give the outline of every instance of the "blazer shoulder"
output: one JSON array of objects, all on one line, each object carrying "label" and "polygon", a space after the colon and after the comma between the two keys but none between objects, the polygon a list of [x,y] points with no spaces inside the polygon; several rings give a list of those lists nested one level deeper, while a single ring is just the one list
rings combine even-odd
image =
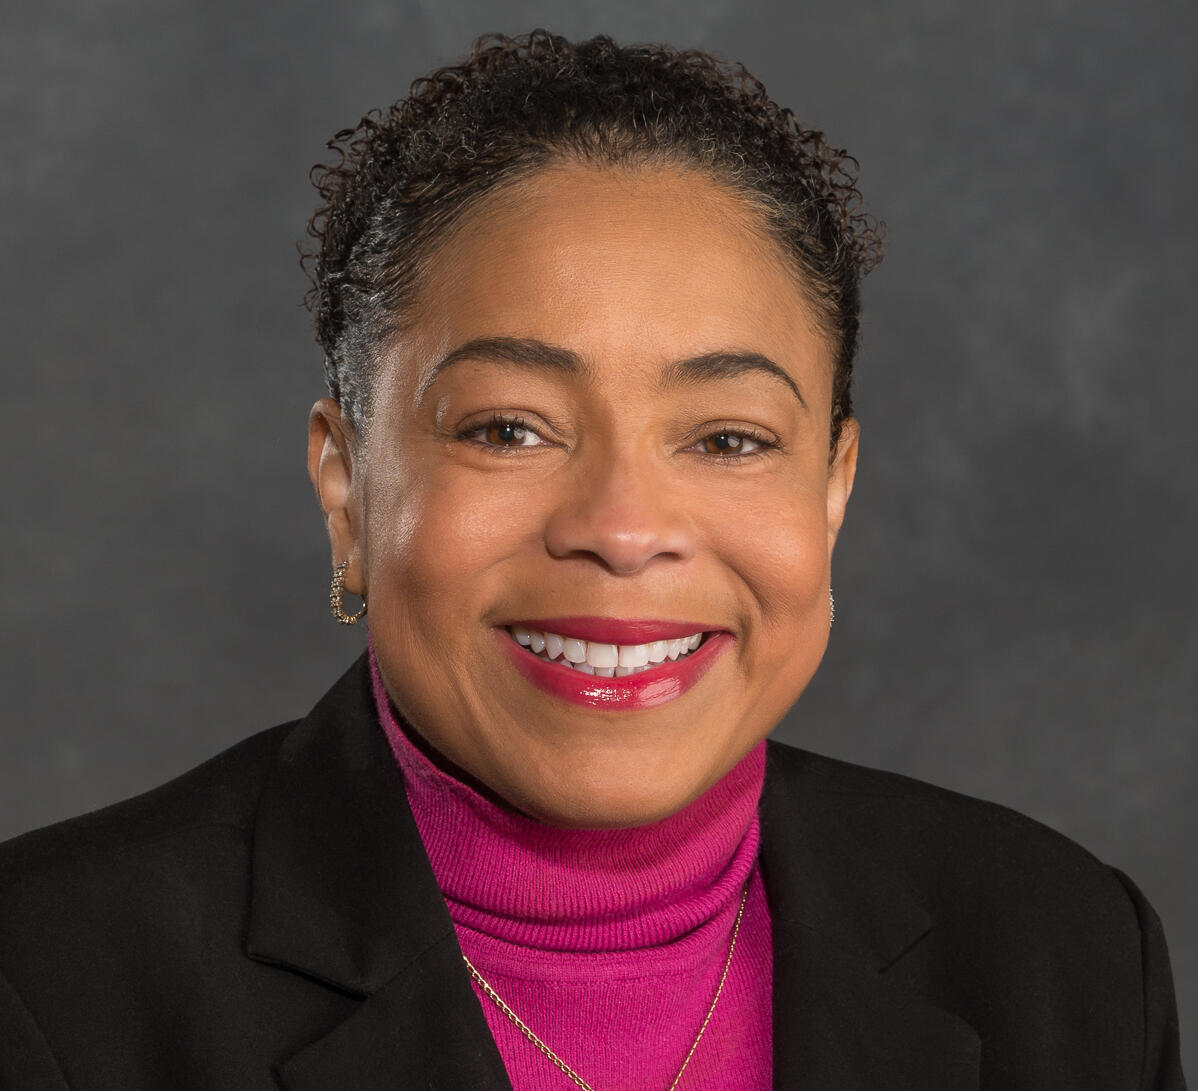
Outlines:
[{"label": "blazer shoulder", "polygon": [[1052,904],[1076,906],[1102,904],[1122,918],[1132,919],[1127,891],[1116,872],[1082,845],[1046,824],[1009,807],[899,774],[862,766],[772,742],[769,755],[777,777],[798,795],[824,801],[815,805],[847,825],[858,841],[903,866],[932,897],[955,902],[964,890],[1001,892],[1003,905],[1022,894],[1039,911]]},{"label": "blazer shoulder", "polygon": [[212,827],[248,828],[252,823],[259,792],[281,744],[298,721],[290,721],[251,735],[162,785],[105,807],[19,835],[0,844],[0,906],[3,902],[5,888],[74,873],[81,862],[94,863],[107,855],[115,860],[127,848]]},{"label": "blazer shoulder", "polygon": [[[1185,1091],[1179,1060],[1177,1014],[1166,942],[1158,915],[1131,880],[1067,836],[1013,809],[913,779],[774,744],[767,767],[767,792],[773,776],[774,800],[763,812],[763,840],[772,836],[785,853],[787,842],[804,835],[823,843],[822,855],[837,878],[884,891],[885,907],[902,897],[913,899],[926,915],[929,927],[889,974],[907,980],[995,1042],[1041,1042],[1044,1053],[1016,1061],[995,1049],[990,1065],[997,1087],[1026,1076],[1030,1062],[1061,1064],[1061,1070],[1097,1073],[1095,1057],[1106,1057],[1110,1068],[1084,1086],[1136,1086]],[[1035,1086],[1059,1085],[1046,1075]]]}]

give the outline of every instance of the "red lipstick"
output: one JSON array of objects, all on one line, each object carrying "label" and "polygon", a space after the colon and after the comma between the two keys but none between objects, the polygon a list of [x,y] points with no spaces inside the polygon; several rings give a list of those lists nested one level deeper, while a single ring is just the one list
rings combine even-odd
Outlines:
[{"label": "red lipstick", "polygon": [[[735,640],[728,631],[709,633],[700,648],[674,661],[667,660],[638,673],[617,677],[608,677],[586,674],[560,662],[545,660],[517,642],[505,628],[494,630],[506,655],[525,680],[551,696],[592,709],[637,710],[655,708],[679,697],[695,685]],[[555,629],[546,619],[527,626],[581,639],[593,639],[607,643],[647,643],[655,639],[676,639],[702,630],[669,622],[613,622],[608,619],[554,619]],[[604,637],[585,638],[579,629],[563,623],[580,620],[604,623],[589,630],[603,633]],[[653,624],[652,635],[629,638],[627,629],[618,626]],[[672,626],[676,636],[655,636],[666,631],[665,626]],[[619,640],[604,639],[616,632],[623,634]]]}]

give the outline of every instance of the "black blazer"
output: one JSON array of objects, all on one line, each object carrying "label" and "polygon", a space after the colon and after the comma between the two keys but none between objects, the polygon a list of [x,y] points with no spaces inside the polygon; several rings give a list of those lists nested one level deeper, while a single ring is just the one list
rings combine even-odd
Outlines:
[{"label": "black blazer", "polygon": [[[306,718],[253,736],[161,788],[106,809],[22,836],[0,847],[0,1086],[6,1089],[288,1089],[294,1091],[509,1088],[505,1071],[469,982],[452,928],[406,803],[401,777],[375,716],[365,659],[358,661]],[[774,927],[774,1087],[809,1091],[1081,1089],[1182,1089],[1175,1010],[1165,946],[1158,919],[1131,882],[1058,834],[1013,812],[913,781],[770,744],[763,801],[762,861]]]}]

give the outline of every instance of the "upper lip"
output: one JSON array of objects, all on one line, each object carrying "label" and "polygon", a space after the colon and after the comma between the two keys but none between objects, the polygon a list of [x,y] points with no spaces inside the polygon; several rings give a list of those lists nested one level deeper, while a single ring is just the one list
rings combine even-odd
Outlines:
[{"label": "upper lip", "polygon": [[516,626],[599,643],[633,645],[680,638],[721,628],[702,622],[648,619],[628,619],[592,616],[572,616],[551,618],[531,618],[510,622],[507,627]]}]

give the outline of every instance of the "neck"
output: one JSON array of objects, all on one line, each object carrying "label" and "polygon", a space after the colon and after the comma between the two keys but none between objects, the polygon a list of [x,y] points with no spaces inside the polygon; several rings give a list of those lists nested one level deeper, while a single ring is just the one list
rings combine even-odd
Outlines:
[{"label": "neck", "polygon": [[649,826],[612,829],[570,829],[551,826],[516,811],[444,769],[412,741],[412,728],[402,723],[388,697],[372,651],[371,664],[374,693],[381,722],[401,770],[415,819],[435,874],[456,924],[509,943],[556,951],[623,951],[659,946],[687,934],[740,899],[756,856],[759,837],[757,809],[764,773],[765,743],[760,743],[713,787],[673,815]]}]

